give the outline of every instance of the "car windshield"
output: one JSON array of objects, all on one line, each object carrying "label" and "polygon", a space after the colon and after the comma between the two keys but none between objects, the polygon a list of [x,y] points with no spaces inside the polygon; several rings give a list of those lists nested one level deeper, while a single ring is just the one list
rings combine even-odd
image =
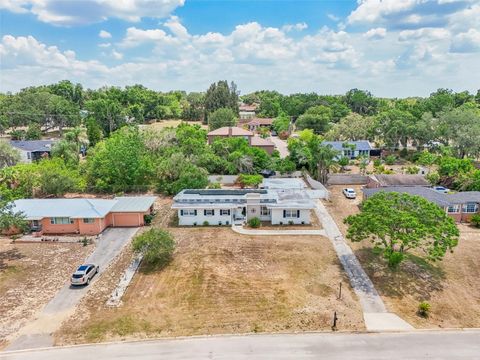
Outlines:
[{"label": "car windshield", "polygon": [[77,271],[81,272],[82,271],[87,271],[85,270],[89,267],[87,265],[83,265],[79,267]]},{"label": "car windshield", "polygon": [[81,278],[85,275],[79,274],[73,274],[73,276],[72,277],[76,279]]}]

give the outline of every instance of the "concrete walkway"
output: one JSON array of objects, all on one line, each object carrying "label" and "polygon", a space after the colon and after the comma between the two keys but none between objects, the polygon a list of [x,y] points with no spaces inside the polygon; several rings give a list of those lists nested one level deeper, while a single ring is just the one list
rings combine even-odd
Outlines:
[{"label": "concrete walkway", "polygon": [[313,230],[264,230],[250,229],[246,229],[242,226],[232,225],[232,230],[240,234],[249,235],[256,235],[254,236],[261,235],[259,236],[268,235],[270,236],[275,235],[288,235],[293,236],[298,235],[296,236],[311,235],[317,235],[326,236],[325,230],[321,229]]},{"label": "concrete walkway", "polygon": [[315,212],[317,216],[324,228],[327,236],[331,241],[336,252],[349,278],[352,287],[359,298],[363,310],[365,323],[367,330],[373,331],[413,330],[412,326],[396,315],[392,313],[388,313],[386,307],[370,279],[361,266],[358,260],[344,238],[335,222],[321,201],[317,201]]},{"label": "concrete walkway", "polygon": [[53,345],[53,339],[52,335],[61,325],[63,321],[73,314],[77,305],[95,283],[98,278],[102,273],[120,253],[126,244],[128,244],[139,228],[110,228],[105,230],[98,241],[94,250],[90,256],[84,262],[99,265],[99,274],[95,276],[89,286],[81,287],[71,287],[68,278],[65,284],[43,309],[36,319],[30,322],[23,328],[20,331],[17,338],[8,346],[6,350],[17,350],[44,347]]}]

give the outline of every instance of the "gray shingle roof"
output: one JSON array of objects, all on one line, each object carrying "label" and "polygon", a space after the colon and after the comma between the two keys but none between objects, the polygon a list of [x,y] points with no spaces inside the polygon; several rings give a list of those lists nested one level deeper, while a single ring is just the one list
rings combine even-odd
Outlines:
[{"label": "gray shingle roof", "polygon": [[322,145],[330,145],[336,150],[341,151],[345,149],[342,145],[346,143],[351,145],[355,145],[355,150],[362,151],[368,151],[372,149],[371,145],[370,145],[369,141],[365,140],[360,140],[356,141],[326,141],[322,142]]},{"label": "gray shingle roof", "polygon": [[371,179],[376,179],[380,185],[385,187],[392,186],[430,186],[429,182],[421,175],[399,174],[377,174],[375,175],[371,175]]},{"label": "gray shingle roof", "polygon": [[366,198],[367,198],[381,191],[388,192],[392,192],[407,193],[411,195],[418,195],[442,207],[444,207],[456,204],[461,204],[469,202],[480,202],[480,192],[476,191],[468,191],[449,194],[441,193],[430,188],[421,186],[415,187],[416,186],[411,187],[393,186],[394,187],[372,188],[363,188],[362,190]]},{"label": "gray shingle roof", "polygon": [[11,140],[10,143],[13,147],[26,151],[33,152],[50,152],[55,142],[56,141],[50,140]]}]

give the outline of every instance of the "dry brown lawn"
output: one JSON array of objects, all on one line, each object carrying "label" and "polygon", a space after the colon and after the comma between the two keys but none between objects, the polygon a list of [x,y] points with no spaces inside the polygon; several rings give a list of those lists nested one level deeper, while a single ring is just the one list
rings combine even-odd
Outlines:
[{"label": "dry brown lawn", "polygon": [[[442,262],[430,263],[415,255],[410,255],[397,271],[389,270],[384,260],[379,256],[373,254],[368,242],[350,243],[357,256],[390,310],[398,314],[417,328],[439,328],[480,327],[480,229],[476,229],[467,225],[459,225],[461,236],[459,243],[452,254],[448,252]],[[351,200],[346,199],[341,192],[343,186],[335,186],[330,188],[332,201],[326,205],[343,233],[347,230],[342,218],[360,211],[357,206],[361,199]],[[417,307],[422,300],[431,303],[431,314],[427,320],[417,315]],[[360,187],[355,187],[357,194],[361,194]]]},{"label": "dry brown lawn", "polygon": [[76,266],[80,264],[87,255],[93,249],[93,245],[85,246],[75,243],[31,243],[16,244],[5,238],[0,238],[0,347],[5,344],[6,338],[18,330],[42,308],[65,283]]},{"label": "dry brown lawn", "polygon": [[[328,239],[319,236],[269,237],[258,237],[239,235],[227,227],[179,228],[171,226],[172,211],[163,211],[156,217],[157,226],[167,226],[176,239],[177,246],[173,261],[166,268],[149,271],[144,268],[135,276],[123,300],[124,304],[118,308],[107,308],[104,303],[114,286],[99,279],[99,288],[105,287],[105,291],[88,294],[75,314],[56,335],[56,344],[65,344],[136,338],[209,334],[325,330],[330,330],[334,310],[338,313],[340,330],[364,330],[361,309],[344,275]],[[337,299],[339,282],[343,282],[342,299]],[[168,209],[167,199],[163,207]],[[123,260],[123,267],[129,262]]]},{"label": "dry brown lawn", "polygon": [[[176,127],[184,121],[181,120],[161,120],[159,121],[145,126],[151,127],[150,128],[158,130],[169,127]],[[208,129],[208,126],[198,121],[193,122],[189,121],[188,124],[196,124],[200,125],[203,129]]]}]

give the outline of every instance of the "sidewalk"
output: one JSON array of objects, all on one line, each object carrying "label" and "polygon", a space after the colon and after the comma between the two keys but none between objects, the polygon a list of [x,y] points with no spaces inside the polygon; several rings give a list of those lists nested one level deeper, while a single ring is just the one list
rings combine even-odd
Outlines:
[{"label": "sidewalk", "polygon": [[289,235],[293,236],[298,235],[302,236],[303,235],[317,235],[326,236],[326,232],[322,229],[314,230],[266,230],[246,229],[242,226],[232,225],[232,230],[240,234],[249,235],[256,235],[254,236],[261,235],[259,236],[266,235]]},{"label": "sidewalk", "polygon": [[395,314],[388,312],[383,301],[379,295],[370,279],[361,266],[358,260],[341,233],[335,222],[321,201],[318,201],[315,209],[315,213],[322,224],[327,236],[331,241],[349,279],[352,287],[359,298],[363,310],[365,323],[367,330],[372,331],[412,330],[413,327]]}]

